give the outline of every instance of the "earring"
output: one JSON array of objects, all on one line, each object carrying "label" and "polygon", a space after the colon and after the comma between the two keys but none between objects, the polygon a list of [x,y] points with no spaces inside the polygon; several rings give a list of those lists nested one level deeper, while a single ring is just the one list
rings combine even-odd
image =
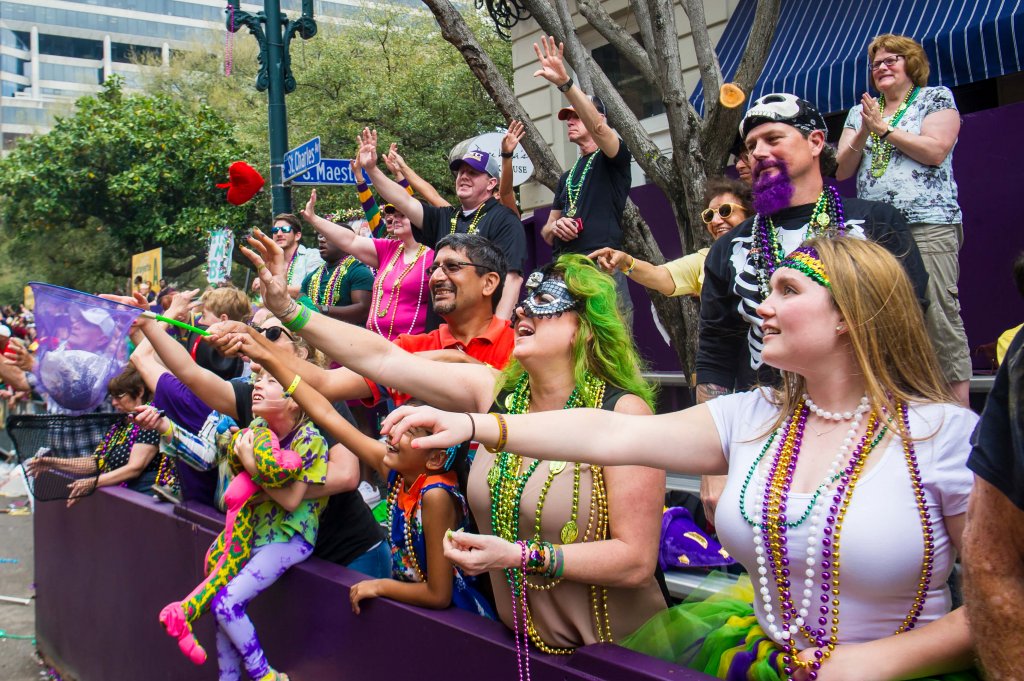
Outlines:
[{"label": "earring", "polygon": [[845,330],[845,326],[842,324],[840,324],[836,326],[836,332],[839,333],[843,333]]}]

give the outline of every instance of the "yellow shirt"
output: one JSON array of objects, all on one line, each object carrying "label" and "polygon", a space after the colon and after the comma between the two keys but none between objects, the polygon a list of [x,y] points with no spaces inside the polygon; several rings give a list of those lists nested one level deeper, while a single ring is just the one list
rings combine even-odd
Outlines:
[{"label": "yellow shirt", "polygon": [[704,279],[704,264],[710,248],[702,248],[695,252],[669,262],[663,265],[671,275],[675,288],[671,295],[673,297],[689,295],[699,296]]},{"label": "yellow shirt", "polygon": [[1024,323],[1004,332],[998,337],[996,345],[996,356],[997,364],[1001,365],[1009,346],[1018,332],[1024,327]]}]

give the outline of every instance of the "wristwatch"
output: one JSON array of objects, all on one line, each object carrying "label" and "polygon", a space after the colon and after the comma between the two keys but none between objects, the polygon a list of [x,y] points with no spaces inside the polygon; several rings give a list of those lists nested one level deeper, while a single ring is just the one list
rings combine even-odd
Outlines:
[{"label": "wristwatch", "polygon": [[557,86],[557,90],[563,93],[567,93],[572,87],[574,83],[573,79],[570,77],[568,81],[561,85]]},{"label": "wristwatch", "polygon": [[891,124],[887,126],[887,130],[884,134],[880,136],[880,139],[883,140],[891,134],[896,131],[896,128],[892,125]]}]

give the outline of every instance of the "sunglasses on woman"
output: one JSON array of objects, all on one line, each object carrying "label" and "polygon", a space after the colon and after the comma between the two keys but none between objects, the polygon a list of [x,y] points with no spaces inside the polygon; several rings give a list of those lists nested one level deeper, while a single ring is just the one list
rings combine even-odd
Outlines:
[{"label": "sunglasses on woman", "polygon": [[724,203],[715,208],[706,208],[701,214],[702,219],[705,224],[709,224],[713,221],[716,214],[724,220],[729,218],[735,210],[746,211],[743,207],[737,204],[729,203]]},{"label": "sunglasses on woman", "polygon": [[262,328],[264,327],[252,326],[258,333],[262,334],[271,342],[276,342],[282,335],[286,335],[293,343],[296,339],[286,328],[279,326],[270,327]]},{"label": "sunglasses on woman", "polygon": [[294,228],[290,225],[286,225],[282,226],[273,226],[270,230],[271,235],[275,235],[281,233],[288,234],[292,232]]}]

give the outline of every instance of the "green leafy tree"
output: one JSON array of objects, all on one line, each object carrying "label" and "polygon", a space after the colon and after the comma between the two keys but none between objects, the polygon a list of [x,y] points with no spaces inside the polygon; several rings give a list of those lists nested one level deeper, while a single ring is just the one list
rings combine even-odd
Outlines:
[{"label": "green leafy tree", "polygon": [[[319,134],[324,158],[349,158],[355,153],[357,133],[365,126],[378,129],[383,152],[394,141],[408,163],[452,201],[453,179],[447,165],[447,154],[456,143],[479,134],[505,128],[504,118],[454,47],[438,39],[434,17],[420,10],[368,9],[360,22],[339,26],[321,20],[314,40],[292,42],[291,64],[298,86],[286,99],[291,147]],[[254,153],[245,159],[263,172],[268,167],[266,95],[253,89],[257,69],[255,41],[242,30],[233,37],[231,76],[224,76],[223,43],[179,54],[169,69],[152,70],[148,91],[170,94],[187,106],[207,106],[216,110],[237,127],[238,135]],[[511,51],[475,13],[467,18],[507,82],[512,75]],[[352,188],[318,190],[322,211],[359,207]],[[308,196],[308,188],[297,188],[292,195],[297,212]]]},{"label": "green leafy tree", "polygon": [[5,226],[4,251],[32,278],[86,290],[113,290],[129,278],[132,254],[160,246],[164,248],[166,278],[193,271],[205,261],[207,237],[211,229],[228,226],[241,230],[254,223],[263,198],[240,207],[230,206],[216,183],[226,181],[228,165],[246,153],[233,138],[233,126],[209,106],[187,106],[165,94],[125,94],[122,81],[114,76],[96,96],[81,97],[72,116],[58,119],[52,131],[23,140],[0,164],[0,214]]}]

